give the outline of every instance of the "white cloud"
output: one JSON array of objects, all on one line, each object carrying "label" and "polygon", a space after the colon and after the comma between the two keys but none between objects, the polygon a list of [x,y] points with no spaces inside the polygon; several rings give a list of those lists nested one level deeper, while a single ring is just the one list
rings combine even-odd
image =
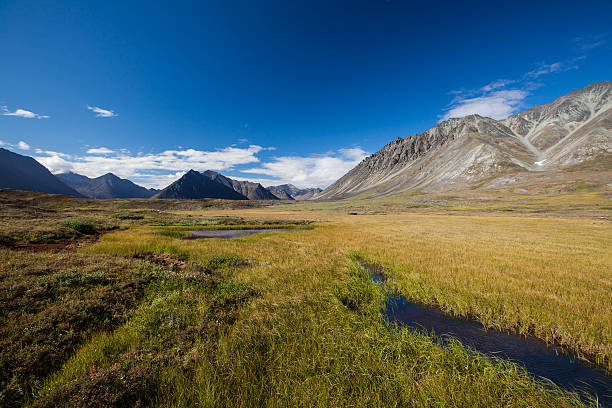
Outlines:
[{"label": "white cloud", "polygon": [[353,148],[339,149],[339,153],[343,156],[349,159],[360,162],[362,160],[368,155],[362,148],[358,147]]},{"label": "white cloud", "polygon": [[[49,169],[53,173],[62,173],[72,171],[74,171],[74,164],[70,161],[70,157],[65,155],[53,154],[48,156],[38,156],[34,157],[37,161]],[[97,174],[96,173],[96,177],[102,174],[103,173]]]},{"label": "white cloud", "polygon": [[355,166],[368,155],[360,147],[348,149],[341,149],[336,153],[328,153],[324,155],[317,155],[308,157],[290,156],[277,157],[271,162],[263,163],[260,167],[243,170],[240,172],[252,174],[260,174],[276,178],[276,180],[260,179],[258,181],[265,185],[272,185],[290,183],[302,188],[307,187],[326,187],[335,181]]},{"label": "white cloud", "polygon": [[89,154],[109,154],[114,153],[114,151],[105,147],[99,147],[101,148],[96,148],[88,149],[87,152]]},{"label": "white cloud", "polygon": [[483,116],[495,119],[504,119],[518,110],[521,106],[524,99],[528,96],[528,91],[516,90],[501,90],[492,92],[481,96],[469,98],[456,98],[455,102],[447,112],[442,116],[442,120],[446,120],[450,118],[459,118],[473,114],[477,114]]},{"label": "white cloud", "polygon": [[119,116],[113,110],[109,110],[98,107],[95,107],[89,106],[86,108],[96,113],[96,117],[110,117]]},{"label": "white cloud", "polygon": [[163,188],[180,178],[186,172],[191,169],[202,171],[209,169],[225,173],[237,173],[252,174],[253,177],[230,176],[235,179],[259,182],[266,186],[290,183],[300,187],[325,187],[335,181],[360,162],[368,154],[359,147],[348,148],[324,154],[305,157],[297,156],[287,156],[277,157],[256,167],[238,170],[236,166],[243,166],[260,162],[258,154],[264,151],[272,151],[274,147],[264,147],[257,145],[250,145],[242,148],[233,146],[213,151],[206,151],[191,149],[168,150],[158,153],[132,153],[124,149],[112,150],[104,147],[88,149],[85,154],[73,155],[47,150],[35,149],[36,154],[35,159],[45,166],[53,173],[72,171],[90,177],[95,177],[110,172],[146,187]]},{"label": "white cloud", "polygon": [[0,107],[0,108],[3,112],[2,115],[7,116],[12,116],[26,118],[30,118],[45,119],[50,117],[51,116],[45,115],[40,115],[30,111],[23,109],[15,109],[17,110],[11,112],[6,106],[5,106]]},{"label": "white cloud", "polygon": [[30,145],[23,141],[20,141],[17,143],[17,147],[22,150],[28,150],[30,149]]},{"label": "white cloud", "polygon": [[98,153],[72,156],[57,152],[37,150],[41,156],[34,157],[54,173],[71,171],[91,177],[96,177],[109,172],[149,187],[162,188],[174,181],[187,171],[191,169],[202,171],[208,169],[219,171],[230,171],[238,165],[250,164],[259,162],[257,154],[262,151],[271,149],[252,144],[246,148],[228,147],[215,151],[204,151],[192,149],[170,150],[155,154],[132,154],[124,149],[100,156]]}]

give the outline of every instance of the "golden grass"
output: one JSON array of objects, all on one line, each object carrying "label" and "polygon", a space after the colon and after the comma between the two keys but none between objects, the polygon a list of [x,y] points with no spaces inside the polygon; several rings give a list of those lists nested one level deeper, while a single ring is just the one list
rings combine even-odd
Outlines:
[{"label": "golden grass", "polygon": [[[212,359],[199,357],[195,363],[195,374],[186,375],[176,366],[167,367],[162,374],[163,390],[155,404],[161,406],[261,406],[298,405],[329,406],[389,406],[393,405],[440,406],[568,406],[580,403],[572,397],[544,390],[511,364],[493,364],[458,345],[441,347],[422,334],[387,327],[378,314],[383,301],[383,292],[352,267],[348,254],[355,249],[368,252],[376,260],[377,248],[389,247],[382,237],[392,231],[406,232],[419,218],[405,215],[390,228],[387,217],[356,217],[330,214],[325,227],[295,232],[264,233],[236,240],[211,239],[184,241],[156,234],[151,227],[134,228],[110,233],[85,251],[131,255],[153,252],[163,252],[185,257],[194,262],[205,265],[215,256],[238,254],[249,261],[250,265],[224,272],[255,289],[259,295],[242,308],[234,324],[226,328]],[[83,349],[57,378],[77,377],[89,364],[109,361],[100,344],[123,343],[122,350],[134,348],[139,342],[119,332],[98,339]],[[195,345],[197,355],[211,355],[205,349],[210,346],[210,339]],[[203,311],[211,308],[201,293],[195,310]],[[281,218],[296,214],[276,211],[265,215]],[[241,216],[262,216],[261,212],[242,211]],[[408,240],[403,239],[396,248],[401,250]],[[124,333],[134,333],[127,325]],[[313,214],[301,213],[303,219]],[[361,316],[350,310],[354,306]]]},{"label": "golden grass", "polygon": [[[234,241],[195,241],[171,245],[187,249],[189,253],[213,253],[217,251],[229,251],[276,266],[274,275],[269,276],[271,267],[255,271],[257,276],[266,276],[265,281],[292,280],[292,272],[281,266],[289,262],[298,268],[320,273],[336,269],[350,250],[363,251],[371,260],[389,268],[390,283],[409,299],[440,307],[455,315],[475,317],[487,325],[532,334],[548,341],[555,341],[592,360],[611,369],[612,332],[612,222],[587,219],[535,218],[508,216],[468,216],[400,213],[389,215],[346,215],[335,212],[304,212],[299,212],[299,218],[320,220],[325,229],[296,233],[285,233]],[[296,217],[295,211],[273,209],[230,212],[245,217]]]}]

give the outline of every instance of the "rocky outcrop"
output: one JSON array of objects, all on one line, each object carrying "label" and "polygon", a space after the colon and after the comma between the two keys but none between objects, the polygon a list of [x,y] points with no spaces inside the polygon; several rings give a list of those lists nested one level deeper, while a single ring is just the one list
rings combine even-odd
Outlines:
[{"label": "rocky outcrop", "polygon": [[319,188],[311,188],[301,189],[291,184],[282,184],[284,185],[272,186],[266,188],[280,199],[289,200],[309,200],[314,198],[323,190]]},{"label": "rocky outcrop", "polygon": [[208,170],[203,173],[203,175],[232,189],[251,200],[278,200],[279,198],[266,189],[261,184],[252,182],[235,180],[213,171]]}]

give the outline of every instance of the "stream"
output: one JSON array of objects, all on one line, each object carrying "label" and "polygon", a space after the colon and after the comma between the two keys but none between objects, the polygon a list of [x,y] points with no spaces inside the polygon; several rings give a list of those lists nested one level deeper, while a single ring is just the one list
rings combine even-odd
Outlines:
[{"label": "stream", "polygon": [[[383,314],[389,321],[403,326],[433,334],[444,344],[452,337],[467,347],[489,356],[514,362],[524,367],[530,374],[539,379],[550,380],[563,389],[577,392],[583,396],[585,392],[591,395],[597,395],[601,406],[612,406],[612,378],[602,369],[569,355],[560,347],[551,345],[533,336],[526,337],[516,334],[512,334],[493,329],[487,329],[479,322],[472,320],[455,318],[437,309],[409,301],[403,296],[396,294],[387,294],[386,304]],[[377,266],[361,263],[361,266],[367,270],[371,281],[383,285],[386,279]]]}]

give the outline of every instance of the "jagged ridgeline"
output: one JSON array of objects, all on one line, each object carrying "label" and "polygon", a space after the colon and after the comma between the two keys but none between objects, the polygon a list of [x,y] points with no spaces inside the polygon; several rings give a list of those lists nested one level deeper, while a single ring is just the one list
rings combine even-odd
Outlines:
[{"label": "jagged ridgeline", "polygon": [[549,104],[538,106],[502,120],[495,120],[477,115],[449,119],[420,134],[394,140],[366,159],[321,193],[317,198],[328,199],[340,199],[362,194],[366,196],[382,196],[417,190],[428,192],[434,192],[479,187],[497,186],[512,182],[511,174],[539,172],[543,174],[563,171],[578,166],[582,169],[612,170],[612,82],[606,81],[593,84],[564,96]]},{"label": "jagged ridgeline", "polygon": [[96,178],[91,178],[71,172],[56,174],[56,177],[86,197],[93,198],[149,198],[160,191],[158,190],[145,188],[134,183],[129,180],[120,178],[112,173],[108,173]]}]

